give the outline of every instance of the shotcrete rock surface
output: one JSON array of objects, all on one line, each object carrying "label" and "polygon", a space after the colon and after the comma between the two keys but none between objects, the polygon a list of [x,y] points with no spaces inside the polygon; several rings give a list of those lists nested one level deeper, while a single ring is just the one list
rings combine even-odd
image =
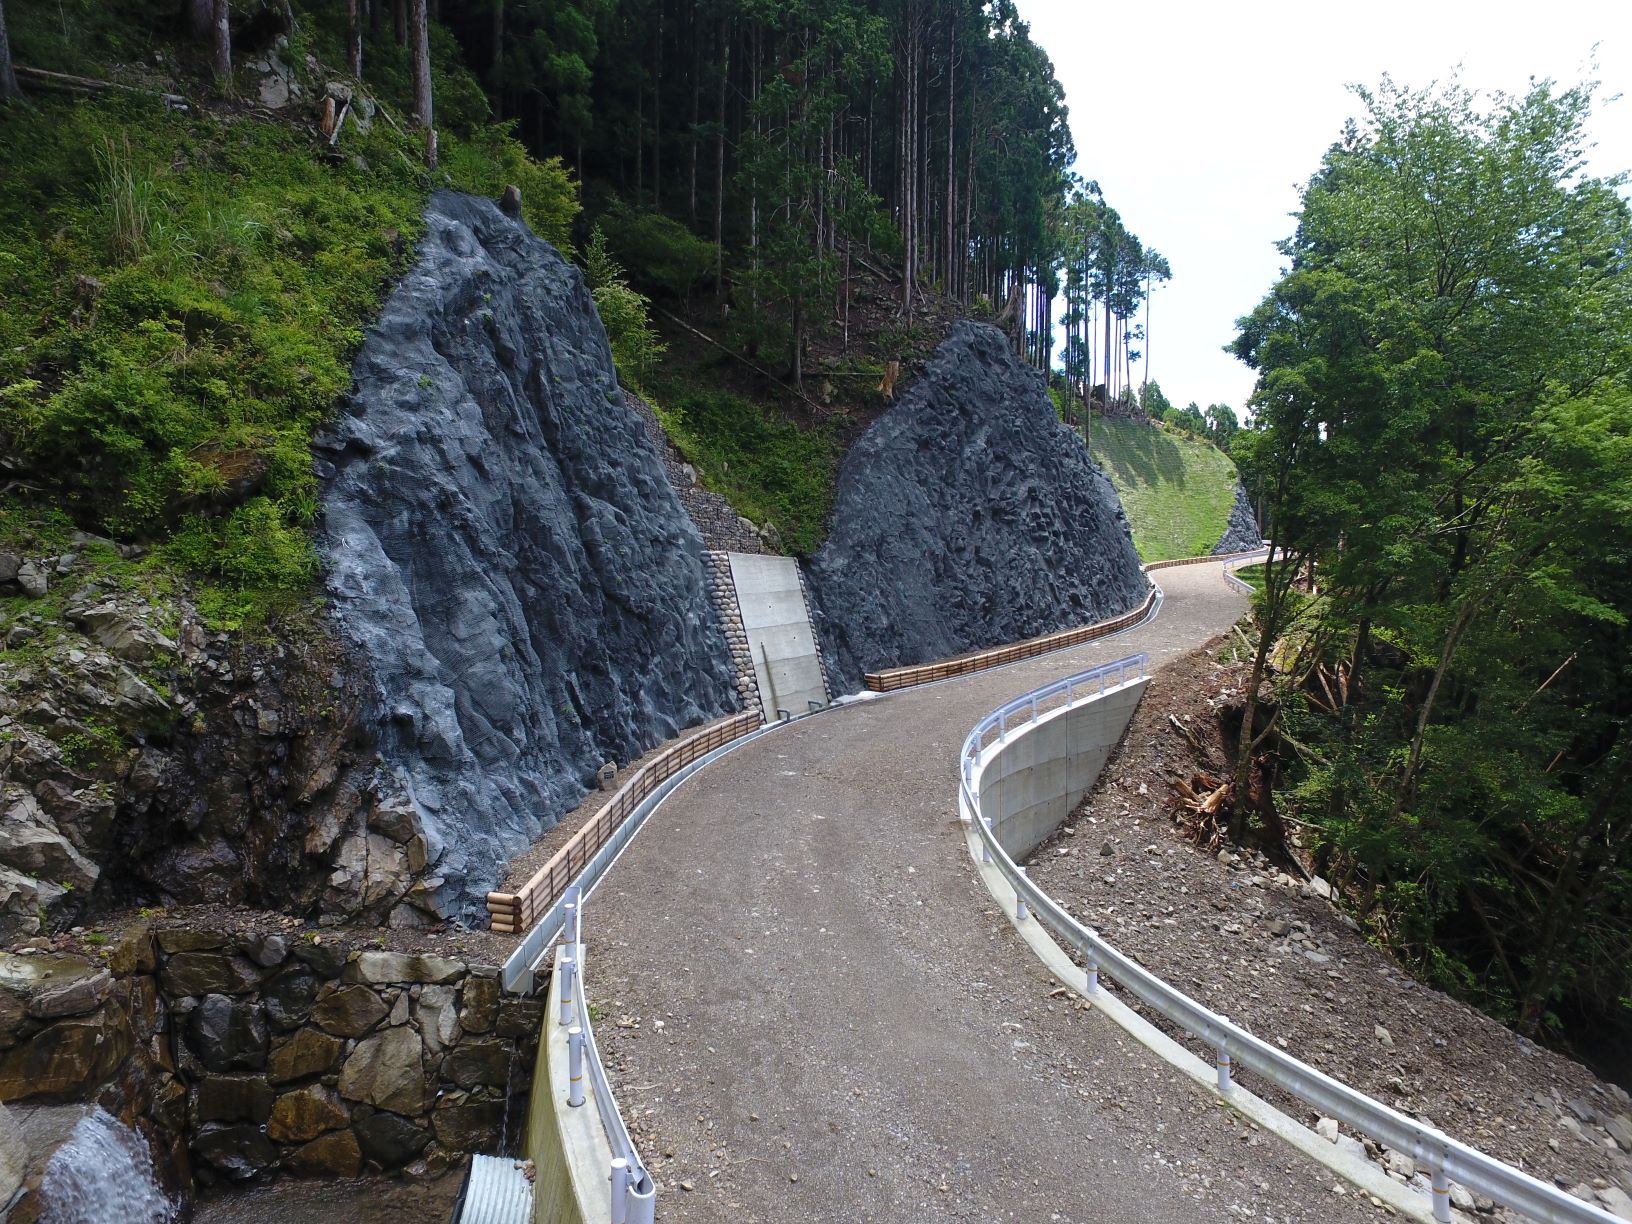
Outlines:
[{"label": "shotcrete rock surface", "polygon": [[1121,505],[1110,483],[1058,419],[1039,373],[1016,358],[1000,330],[960,321],[935,353],[924,375],[852,447],[841,465],[830,537],[809,563],[808,576],[821,610],[821,630],[836,692],[855,691],[867,670],[916,663],[1110,617],[1138,605],[1146,589]]},{"label": "shotcrete rock surface", "polygon": [[1212,551],[1213,556],[1257,548],[1261,541],[1261,533],[1253,509],[1243,486],[1238,482],[1235,488],[1235,499],[1224,535]]},{"label": "shotcrete rock surface", "polygon": [[433,863],[453,896],[473,908],[504,862],[583,795],[589,775],[607,758],[625,762],[652,744],[733,706],[727,650],[704,580],[702,544],[666,478],[658,456],[617,386],[607,341],[580,274],[551,247],[487,200],[438,191],[428,210],[416,268],[395,290],[354,364],[356,394],[319,446],[330,587],[340,620],[370,661],[376,685],[375,730],[383,759],[400,774],[423,813]]}]

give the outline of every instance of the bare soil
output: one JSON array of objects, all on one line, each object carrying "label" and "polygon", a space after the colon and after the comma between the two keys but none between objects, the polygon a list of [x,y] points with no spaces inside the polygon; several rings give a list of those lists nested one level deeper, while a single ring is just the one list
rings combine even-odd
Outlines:
[{"label": "bare soil", "polygon": [[[1307,868],[1293,862],[1280,866],[1231,846],[1211,855],[1184,834],[1183,809],[1171,779],[1224,770],[1226,757],[1218,712],[1242,696],[1245,667],[1219,659],[1229,642],[1222,637],[1155,673],[1133,722],[1096,788],[1060,832],[1033,855],[1031,876],[1069,909],[1143,964],[1209,1006],[1330,1075],[1527,1171],[1607,1203],[1595,1190],[1632,1190],[1632,1160],[1607,1127],[1632,1140],[1632,1107],[1626,1094],[1571,1059],[1524,1039],[1491,1018],[1419,982],[1388,954],[1369,943],[1359,924],[1306,880]],[[1308,1108],[1244,1074],[1241,1082],[1312,1124],[1317,1118]]]}]

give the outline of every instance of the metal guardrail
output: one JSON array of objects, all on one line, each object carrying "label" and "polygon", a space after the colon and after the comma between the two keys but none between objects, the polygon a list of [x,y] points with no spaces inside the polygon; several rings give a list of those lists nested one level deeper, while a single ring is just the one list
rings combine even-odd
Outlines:
[{"label": "metal guardrail", "polygon": [[[1003,848],[981,813],[978,786],[988,755],[999,750],[1012,731],[1034,721],[1039,706],[1063,694],[1069,702],[1090,698],[1144,674],[1147,656],[1137,655],[1072,676],[1021,696],[987,715],[965,738],[960,758],[960,795],[985,851],[1017,894],[1021,920],[1028,914],[1052,930],[1085,960],[1085,993],[1091,996],[1100,991],[1099,974],[1106,973],[1133,996],[1217,1052],[1218,1090],[1227,1097],[1233,1086],[1232,1067],[1243,1066],[1339,1122],[1429,1166],[1435,1220],[1451,1221],[1450,1186],[1452,1181],[1544,1224],[1618,1224],[1615,1216],[1384,1105],[1305,1064],[1193,1000],[1141,966],[1079,922],[1025,874]],[[988,747],[986,740],[995,730],[997,737]]]},{"label": "metal guardrail", "polygon": [[605,1067],[596,1043],[583,975],[584,951],[582,940],[582,891],[574,884],[562,899],[565,910],[562,956],[557,967],[561,974],[557,1023],[567,1028],[569,1047],[569,1076],[567,1104],[579,1108],[585,1103],[584,1084],[586,1076],[612,1153],[609,1172],[611,1224],[652,1224],[655,1214],[655,1183],[632,1140],[606,1074]]}]

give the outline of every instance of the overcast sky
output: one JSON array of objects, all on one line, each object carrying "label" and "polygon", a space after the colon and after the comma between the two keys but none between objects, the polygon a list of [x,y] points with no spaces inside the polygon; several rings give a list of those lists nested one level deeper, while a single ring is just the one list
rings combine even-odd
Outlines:
[{"label": "overcast sky", "polygon": [[1081,175],[1096,180],[1129,229],[1168,258],[1175,278],[1153,295],[1149,373],[1175,404],[1225,402],[1240,412],[1252,388],[1253,373],[1220,349],[1234,336],[1234,321],[1259,302],[1282,268],[1274,243],[1291,233],[1299,189],[1360,103],[1345,87],[1350,83],[1376,84],[1384,73],[1412,88],[1447,79],[1460,64],[1462,82],[1475,89],[1522,92],[1532,75],[1568,85],[1589,78],[1601,81],[1592,170],[1603,175],[1632,167],[1632,99],[1603,103],[1632,84],[1632,4],[1625,0],[1542,0],[1533,3],[1382,0],[1348,6],[1309,0],[1247,0],[1234,4],[1152,0],[1130,5],[1078,0],[1016,0],[1065,89]]}]

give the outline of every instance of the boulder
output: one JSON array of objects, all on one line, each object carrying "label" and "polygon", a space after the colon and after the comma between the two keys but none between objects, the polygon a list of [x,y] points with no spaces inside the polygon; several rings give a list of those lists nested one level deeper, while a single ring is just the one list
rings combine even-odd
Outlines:
[{"label": "boulder", "polygon": [[437,1139],[445,1147],[457,1152],[500,1150],[506,1105],[503,1101],[477,1101],[471,1100],[436,1109],[431,1122]]},{"label": "boulder", "polygon": [[310,1018],[314,1003],[322,986],[320,979],[302,965],[279,975],[263,989],[262,996],[269,1020],[274,1027],[281,1030],[288,1030],[304,1023]]},{"label": "boulder", "polygon": [[361,985],[325,987],[312,1009],[312,1020],[328,1032],[343,1037],[359,1037],[375,1027],[387,1016],[389,1008],[369,987]]},{"label": "boulder", "polygon": [[439,1052],[450,1046],[458,1039],[460,1033],[455,987],[431,985],[425,987],[413,1005],[413,1016],[427,1048],[434,1052]]},{"label": "boulder", "polygon": [[263,1125],[271,1115],[275,1094],[265,1080],[257,1076],[230,1076],[210,1075],[198,1082],[190,1092],[190,1105],[195,1125],[210,1122],[249,1122]]},{"label": "boulder", "polygon": [[466,975],[466,966],[460,962],[432,955],[421,955],[382,951],[363,951],[347,964],[341,980],[354,983],[389,984],[417,983],[444,984],[457,982]]},{"label": "boulder", "polygon": [[45,984],[33,994],[28,1003],[28,1014],[35,1019],[53,1019],[87,1014],[99,1008],[112,991],[113,975],[105,970]]},{"label": "boulder", "polygon": [[253,990],[262,980],[263,972],[244,957],[223,951],[185,951],[169,956],[160,972],[161,984],[166,994],[172,996],[200,996],[208,994],[242,994]]},{"label": "boulder", "polygon": [[140,663],[147,662],[156,655],[173,655],[176,651],[175,643],[134,613],[122,609],[112,602],[104,602],[91,607],[69,609],[66,614],[68,620],[83,633],[120,659]]},{"label": "boulder", "polygon": [[543,1023],[547,1004],[543,998],[503,997],[500,1002],[493,1031],[499,1036],[509,1038],[528,1038],[537,1040]]},{"label": "boulder", "polygon": [[127,1024],[102,1012],[93,1016],[68,1018],[44,1028],[0,1055],[0,1102],[37,1097],[70,1097],[83,1100],[101,1086],[131,1049],[131,1035]]},{"label": "boulder", "polygon": [[267,1130],[269,1138],[281,1143],[305,1143],[327,1132],[347,1126],[350,1113],[333,1090],[320,1084],[314,1084],[280,1095],[272,1108]]},{"label": "boulder", "polygon": [[263,1010],[259,1004],[221,994],[205,995],[190,1016],[188,1034],[190,1050],[212,1071],[223,1072],[237,1069],[259,1070],[265,1067],[269,1038]]},{"label": "boulder", "polygon": [[463,995],[463,1006],[459,1017],[461,1025],[466,1030],[476,1032],[487,1032],[492,1028],[497,1018],[500,990],[498,979],[494,977],[472,977],[465,984]]},{"label": "boulder", "polygon": [[467,1090],[482,1086],[505,1087],[511,1071],[514,1047],[508,1042],[500,1040],[468,1041],[449,1051],[443,1061],[440,1071],[441,1078]]},{"label": "boulder", "polygon": [[278,1162],[278,1150],[255,1124],[220,1124],[212,1123],[202,1127],[192,1140],[191,1149],[195,1156],[218,1173],[232,1180],[244,1180],[255,1176]]},{"label": "boulder", "polygon": [[355,1123],[353,1127],[363,1154],[368,1160],[384,1169],[395,1169],[407,1164],[417,1156],[431,1140],[429,1131],[405,1118],[388,1112],[378,1112]]},{"label": "boulder", "polygon": [[280,1040],[273,1047],[267,1061],[267,1080],[279,1084],[327,1073],[338,1064],[343,1044],[340,1039],[312,1028],[300,1028],[292,1036]]},{"label": "boulder", "polygon": [[285,1162],[286,1170],[297,1175],[318,1178],[353,1178],[361,1171],[362,1157],[357,1137],[349,1130],[339,1130],[321,1136],[290,1153]]},{"label": "boulder", "polygon": [[339,1092],[349,1100],[363,1102],[389,1111],[411,1115],[419,1113],[425,1105],[425,1073],[420,1038],[410,1027],[390,1028],[359,1042],[344,1062],[339,1081]]}]

